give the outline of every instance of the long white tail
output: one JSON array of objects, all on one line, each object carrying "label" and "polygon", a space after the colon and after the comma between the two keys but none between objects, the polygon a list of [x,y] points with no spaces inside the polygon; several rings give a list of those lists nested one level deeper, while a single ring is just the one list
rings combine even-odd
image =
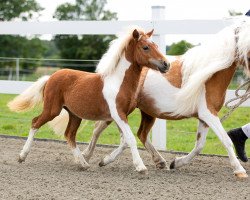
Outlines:
[{"label": "long white tail", "polygon": [[8,103],[8,107],[9,107],[11,111],[19,112],[28,110],[29,109],[34,108],[35,106],[43,101],[43,91],[46,84],[50,76],[44,76],[39,79],[27,89],[22,93],[16,97],[11,101]]},{"label": "long white tail", "polygon": [[69,116],[68,112],[64,109],[62,109],[61,113],[51,121],[47,123],[49,124],[49,125],[57,135],[63,135],[65,133],[69,120]]}]

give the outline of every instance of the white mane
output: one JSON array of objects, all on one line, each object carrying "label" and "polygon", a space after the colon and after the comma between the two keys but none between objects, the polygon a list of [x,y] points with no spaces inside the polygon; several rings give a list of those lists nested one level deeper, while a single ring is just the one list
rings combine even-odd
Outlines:
[{"label": "white mane", "polygon": [[135,28],[137,28],[138,31],[138,27],[132,27],[134,28],[129,28],[129,30],[125,32],[127,33],[122,33],[117,36],[118,38],[112,41],[111,40],[110,46],[106,53],[103,55],[96,68],[96,72],[102,74],[102,76],[107,76],[113,73],[121,57],[129,42],[132,38],[132,33]]},{"label": "white mane", "polygon": [[[217,34],[209,41],[205,43],[191,49],[185,54],[183,55],[182,76],[182,87],[176,95],[177,106],[174,110],[173,115],[185,115],[187,116],[197,111],[197,106],[200,99],[201,94],[204,89],[205,83],[213,74],[219,71],[230,67],[235,60],[236,46],[237,44],[238,52],[238,58],[247,60],[247,54],[250,50],[250,24],[247,18],[245,21],[240,23],[234,24],[224,29]],[[238,41],[236,45],[236,38],[235,31],[239,26]]]}]

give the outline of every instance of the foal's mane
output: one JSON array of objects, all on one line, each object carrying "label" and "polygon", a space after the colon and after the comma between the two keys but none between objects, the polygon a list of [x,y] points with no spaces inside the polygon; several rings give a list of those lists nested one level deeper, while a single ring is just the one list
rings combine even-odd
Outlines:
[{"label": "foal's mane", "polygon": [[[205,83],[211,76],[217,72],[230,67],[237,58],[246,60],[247,52],[250,51],[250,24],[248,18],[244,22],[236,23],[230,26],[225,28],[221,31],[215,35],[208,41],[202,44],[191,49],[184,54],[182,58],[183,65],[182,66],[182,87],[176,95],[177,106],[174,110],[173,115],[189,115],[197,111],[197,106],[200,99],[201,94],[204,89]],[[239,31],[236,31],[237,27]],[[246,69],[249,66],[245,66]]]},{"label": "foal's mane", "polygon": [[145,32],[141,30],[143,29],[134,26],[126,29],[128,30],[124,32],[117,35],[118,38],[111,41],[109,48],[105,54],[103,55],[96,68],[96,72],[101,74],[103,76],[107,76],[111,74],[115,71],[117,65],[120,59],[128,45],[131,39],[133,38],[132,33],[135,28],[140,31]]}]

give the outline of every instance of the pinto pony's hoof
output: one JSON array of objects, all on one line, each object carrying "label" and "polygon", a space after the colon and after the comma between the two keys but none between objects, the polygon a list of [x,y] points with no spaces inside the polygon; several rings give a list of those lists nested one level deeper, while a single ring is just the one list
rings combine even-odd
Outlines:
[{"label": "pinto pony's hoof", "polygon": [[85,166],[81,165],[80,164],[80,169],[84,171],[85,171],[90,168],[90,165],[83,165]]},{"label": "pinto pony's hoof", "polygon": [[99,167],[102,167],[106,165],[103,160],[100,162],[99,163]]},{"label": "pinto pony's hoof", "polygon": [[148,173],[147,167],[146,169],[142,169],[139,171],[140,170],[135,170],[138,172],[143,175],[147,175]]},{"label": "pinto pony's hoof", "polygon": [[84,156],[85,161],[89,163],[90,157],[86,155],[83,153],[82,154],[83,158]]},{"label": "pinto pony's hoof", "polygon": [[144,166],[138,166],[136,167],[136,171],[140,173],[141,174],[145,175],[149,173],[148,172],[147,168],[143,165]]},{"label": "pinto pony's hoof", "polygon": [[164,169],[166,166],[166,162],[163,161],[158,163],[157,162],[156,167],[158,169]]},{"label": "pinto pony's hoof", "polygon": [[25,161],[25,159],[23,157],[22,159],[20,155],[18,158],[18,162],[21,163]]},{"label": "pinto pony's hoof", "polygon": [[170,169],[175,169],[175,160],[173,160],[170,165]]},{"label": "pinto pony's hoof", "polygon": [[233,174],[238,178],[240,179],[244,179],[248,178],[248,177],[247,173],[241,172]]}]

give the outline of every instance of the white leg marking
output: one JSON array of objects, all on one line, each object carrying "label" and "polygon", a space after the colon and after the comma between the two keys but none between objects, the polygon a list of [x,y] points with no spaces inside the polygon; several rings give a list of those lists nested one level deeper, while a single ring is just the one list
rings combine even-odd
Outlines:
[{"label": "white leg marking", "polygon": [[139,152],[137,148],[136,140],[128,124],[121,120],[116,121],[119,127],[123,133],[123,134],[125,141],[128,145],[130,147],[133,159],[133,162],[135,166],[137,171],[140,172],[145,172],[147,169],[143,163],[143,162],[139,154]]},{"label": "white leg marking", "polygon": [[121,134],[120,144],[119,147],[112,152],[110,153],[112,154],[107,155],[99,164],[100,166],[104,166],[114,161],[127,147],[127,145],[122,134],[123,133],[119,133]]},{"label": "white leg marking", "polygon": [[242,166],[236,156],[233,149],[233,145],[232,142],[224,129],[221,123],[219,118],[211,113],[207,108],[205,96],[205,93],[203,93],[201,101],[202,102],[198,109],[198,114],[200,119],[201,119],[211,128],[221,141],[225,147],[227,151],[229,156],[230,162],[234,169],[234,173],[237,175],[238,174],[244,174],[247,176],[245,169]]},{"label": "white leg marking", "polygon": [[197,133],[197,137],[195,146],[193,150],[187,155],[182,157],[176,158],[174,162],[175,164],[175,166],[173,167],[177,168],[187,164],[190,163],[193,158],[201,152],[204,146],[206,141],[206,137],[209,129],[203,122],[199,121],[198,126]]},{"label": "white leg marking", "polygon": [[83,152],[82,154],[87,162],[89,162],[89,161],[93,154],[96,144],[97,141],[99,137],[103,131],[108,125],[106,121],[98,121],[97,123],[96,121],[94,132],[93,130],[93,134],[90,142],[88,146]]},{"label": "white leg marking", "polygon": [[78,146],[74,147],[76,148],[72,148],[72,152],[74,156],[76,162],[81,164],[83,169],[88,169],[90,167],[88,163],[87,163],[82,155],[80,150]]},{"label": "white leg marking", "polygon": [[19,156],[19,160],[18,161],[20,162],[25,161],[25,160],[27,156],[30,151],[34,137],[35,133],[39,130],[37,129],[35,129],[31,128],[29,132],[28,139],[26,140],[25,145],[24,145],[22,150],[21,151]]}]

